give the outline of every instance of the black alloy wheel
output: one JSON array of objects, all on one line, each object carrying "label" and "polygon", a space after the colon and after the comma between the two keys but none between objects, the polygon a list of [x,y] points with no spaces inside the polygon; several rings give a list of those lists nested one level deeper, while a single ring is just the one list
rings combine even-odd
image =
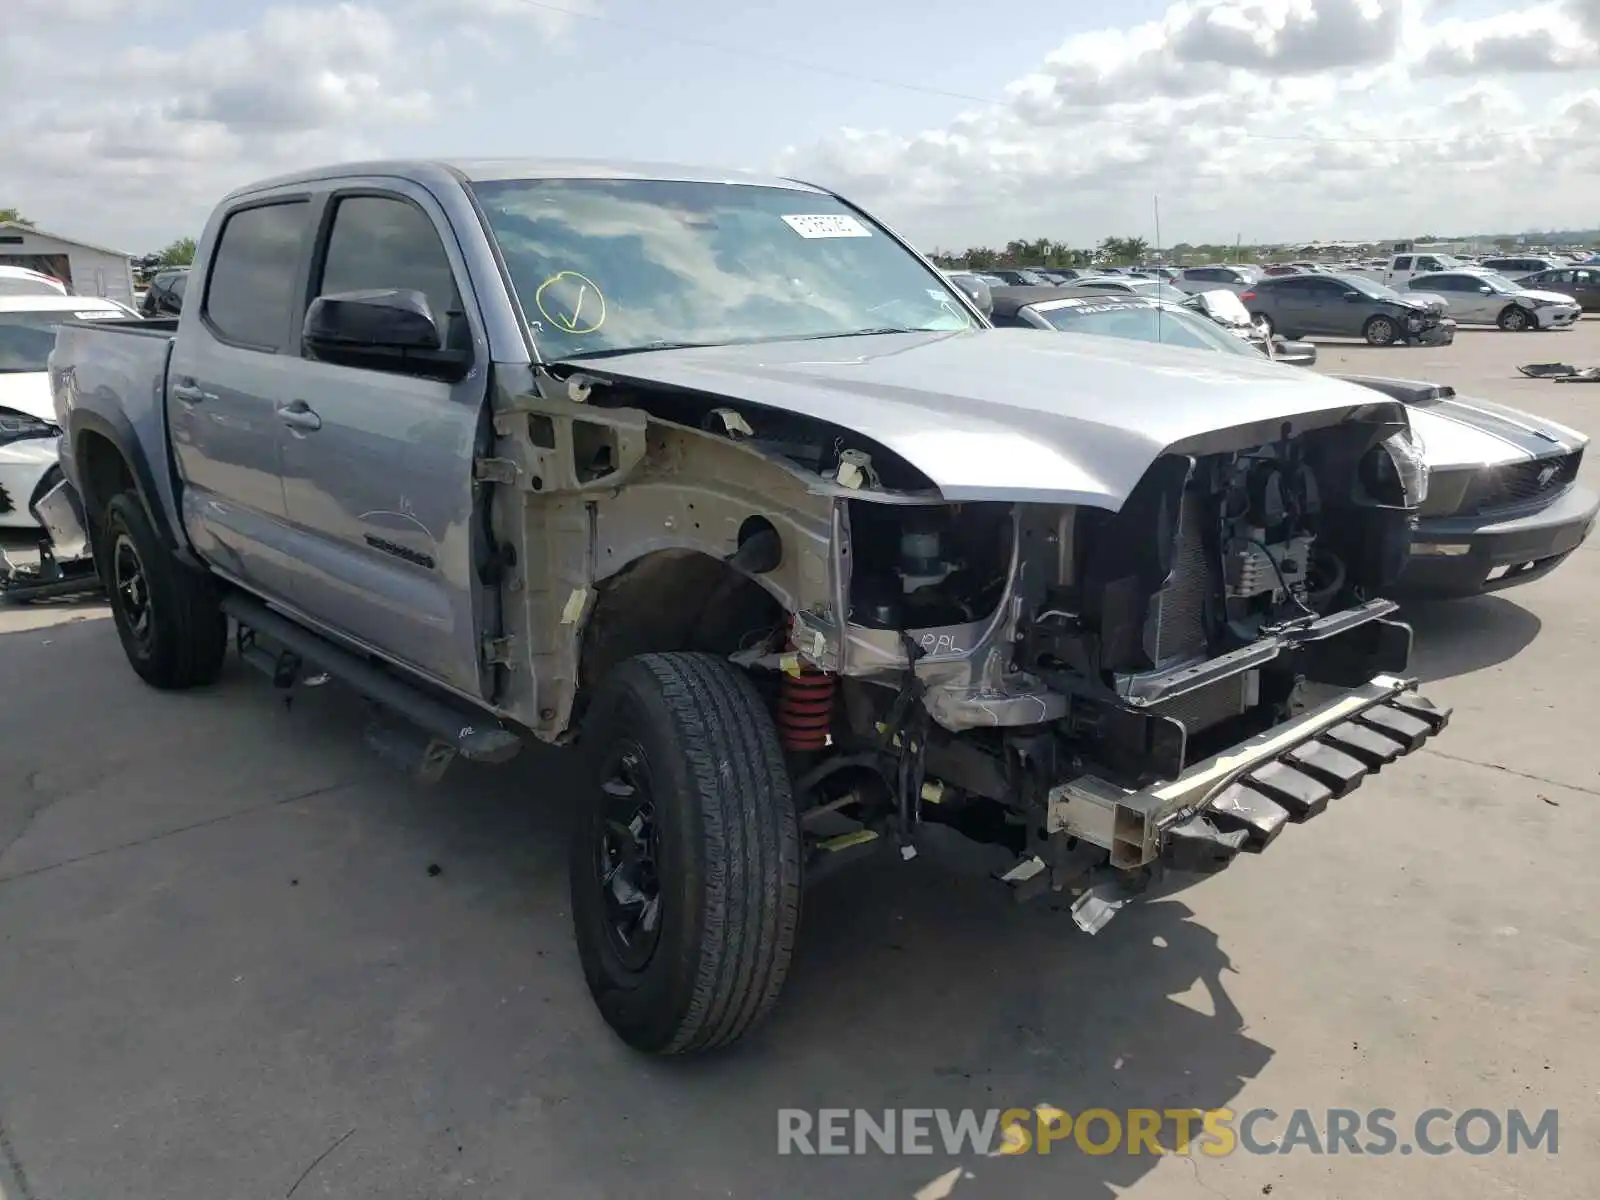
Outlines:
[{"label": "black alloy wheel", "polygon": [[645,969],[660,941],[663,896],[658,869],[661,849],[649,760],[643,747],[631,738],[614,746],[604,769],[596,802],[604,815],[595,827],[594,884],[600,891],[608,940],[620,963],[631,972]]}]

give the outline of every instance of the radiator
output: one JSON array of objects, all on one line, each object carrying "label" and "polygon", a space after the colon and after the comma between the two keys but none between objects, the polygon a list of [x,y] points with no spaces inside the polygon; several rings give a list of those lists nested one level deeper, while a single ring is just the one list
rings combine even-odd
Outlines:
[{"label": "radiator", "polygon": [[1205,653],[1207,646],[1204,612],[1207,601],[1213,592],[1213,565],[1207,553],[1203,531],[1205,505],[1203,497],[1192,491],[1186,491],[1180,507],[1178,529],[1173,548],[1171,574],[1165,587],[1152,601],[1145,631],[1145,647],[1152,661],[1158,665]]},{"label": "radiator", "polygon": [[1151,706],[1149,711],[1180,720],[1192,735],[1246,712],[1259,701],[1259,678],[1257,672],[1244,671],[1180,696]]}]

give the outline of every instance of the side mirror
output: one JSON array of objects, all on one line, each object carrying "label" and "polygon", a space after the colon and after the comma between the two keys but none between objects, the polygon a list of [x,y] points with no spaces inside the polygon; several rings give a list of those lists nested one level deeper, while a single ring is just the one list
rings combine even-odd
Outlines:
[{"label": "side mirror", "polygon": [[1482,285],[1477,289],[1480,294],[1487,295],[1493,295],[1493,288],[1487,285]]},{"label": "side mirror", "polygon": [[988,317],[992,318],[993,312],[993,298],[989,287],[980,280],[974,279],[960,279],[951,281]]},{"label": "side mirror", "polygon": [[323,295],[313,300],[307,311],[302,330],[303,347],[316,359],[346,365],[452,379],[462,378],[471,367],[471,354],[446,348],[444,335],[423,292],[407,289],[377,289]]},{"label": "side mirror", "polygon": [[1343,293],[1343,299],[1347,302],[1353,303],[1359,301],[1363,298],[1361,292],[1354,290],[1350,290]]}]

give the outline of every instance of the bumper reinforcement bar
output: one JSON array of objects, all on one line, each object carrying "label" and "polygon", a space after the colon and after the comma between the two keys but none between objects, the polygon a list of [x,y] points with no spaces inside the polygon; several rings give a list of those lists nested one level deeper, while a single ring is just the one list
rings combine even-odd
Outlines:
[{"label": "bumper reinforcement bar", "polygon": [[1092,843],[1109,852],[1111,869],[1127,872],[1160,861],[1174,869],[1210,872],[1222,869],[1241,851],[1260,852],[1290,823],[1305,822],[1360,785],[1367,775],[1418,748],[1448,723],[1451,713],[1418,695],[1415,680],[1380,675],[1369,683],[1184,771],[1176,779],[1133,792],[1091,775],[1053,787],[1048,798],[1047,831]]}]

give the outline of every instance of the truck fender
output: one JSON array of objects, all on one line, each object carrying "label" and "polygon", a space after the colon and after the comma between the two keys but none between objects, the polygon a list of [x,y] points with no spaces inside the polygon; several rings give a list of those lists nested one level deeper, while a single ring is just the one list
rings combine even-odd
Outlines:
[{"label": "truck fender", "polygon": [[[92,411],[78,410],[72,414],[70,432],[72,481],[79,492],[90,528],[91,545],[107,504],[117,491],[124,490],[129,482],[140,499],[155,531],[164,543],[181,560],[191,565],[198,565],[183,538],[179,536],[173,517],[163,504],[152,466],[129,420],[120,410]],[[120,461],[120,471],[96,457],[100,452],[92,448],[96,439],[108,443]]]}]

